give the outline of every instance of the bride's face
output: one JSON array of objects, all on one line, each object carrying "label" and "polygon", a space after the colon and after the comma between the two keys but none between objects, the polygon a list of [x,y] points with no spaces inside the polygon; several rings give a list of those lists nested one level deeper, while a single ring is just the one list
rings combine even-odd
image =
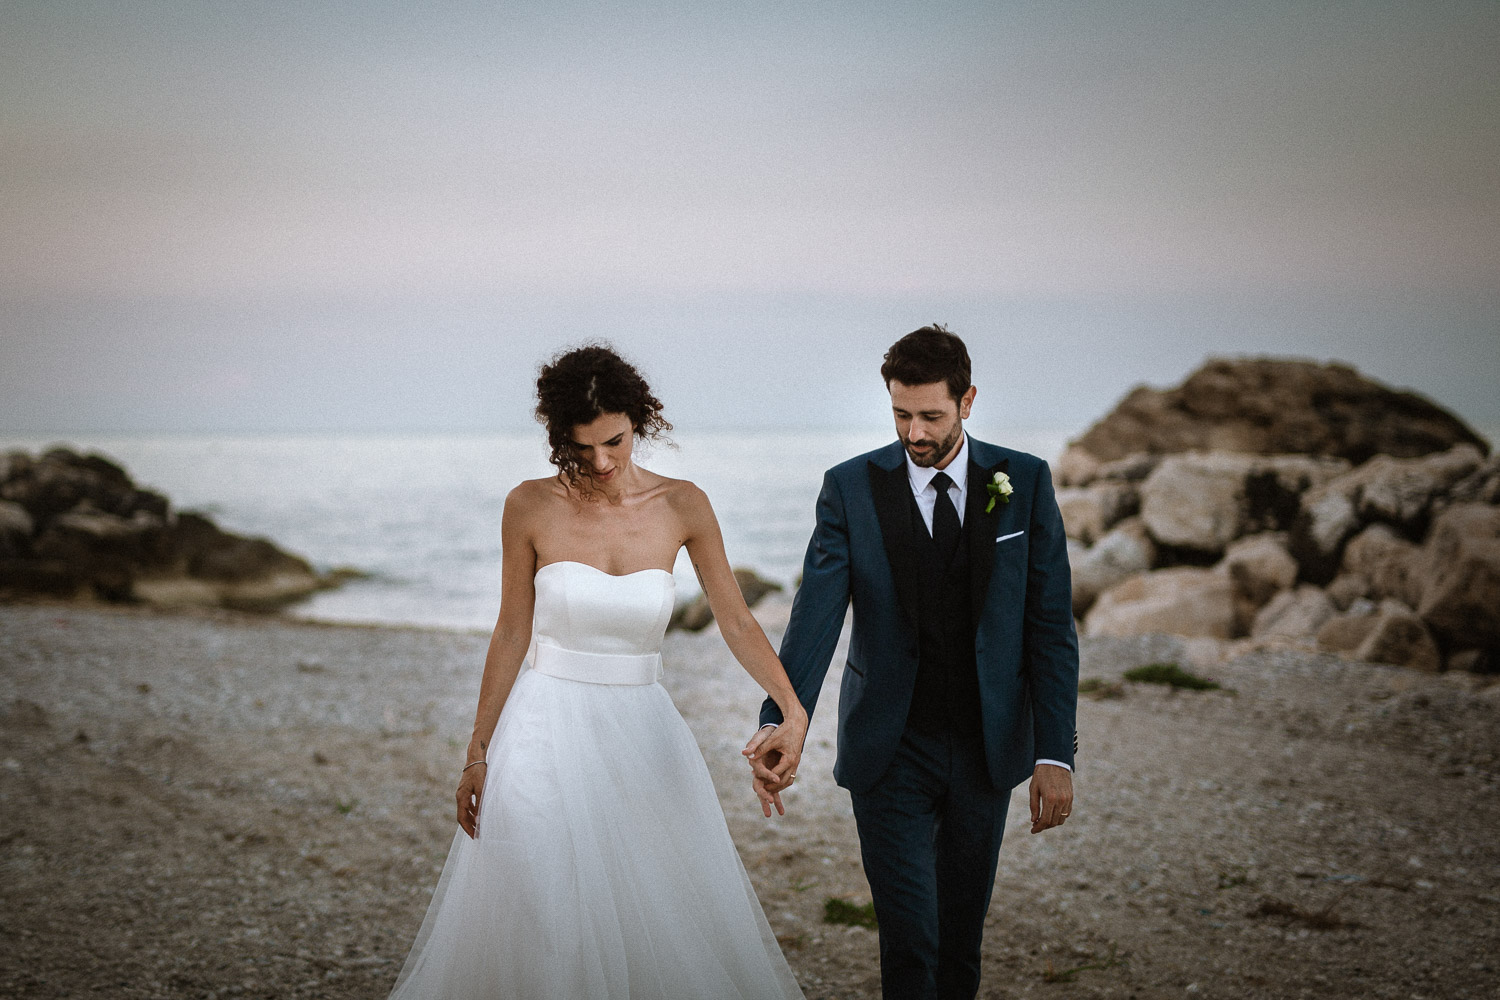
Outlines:
[{"label": "bride's face", "polygon": [[590,423],[574,425],[571,439],[585,471],[596,485],[602,486],[616,480],[622,471],[630,467],[634,433],[634,427],[628,416],[622,413],[604,413]]}]

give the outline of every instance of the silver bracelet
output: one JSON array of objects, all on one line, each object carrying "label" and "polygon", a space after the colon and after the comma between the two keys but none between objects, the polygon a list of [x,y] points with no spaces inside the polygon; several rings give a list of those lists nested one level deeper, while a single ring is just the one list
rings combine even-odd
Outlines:
[{"label": "silver bracelet", "polygon": [[461,773],[476,765],[481,764],[487,764],[487,760],[479,760],[465,765],[461,770]]}]

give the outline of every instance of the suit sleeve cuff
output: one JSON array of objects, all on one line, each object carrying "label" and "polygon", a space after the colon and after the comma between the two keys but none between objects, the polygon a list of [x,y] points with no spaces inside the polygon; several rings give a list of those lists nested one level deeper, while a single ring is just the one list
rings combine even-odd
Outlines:
[{"label": "suit sleeve cuff", "polygon": [[1063,768],[1071,772],[1073,770],[1072,766],[1061,761],[1050,759],[1038,759],[1036,762],[1037,765],[1046,764],[1058,766]]}]

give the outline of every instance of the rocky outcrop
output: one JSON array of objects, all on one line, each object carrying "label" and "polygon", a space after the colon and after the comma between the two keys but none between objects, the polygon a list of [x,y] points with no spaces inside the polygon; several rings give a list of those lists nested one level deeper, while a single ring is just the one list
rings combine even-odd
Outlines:
[{"label": "rocky outcrop", "polygon": [[[706,595],[700,593],[697,597],[675,608],[669,622],[668,629],[679,629],[687,631],[701,631],[715,620]],[[754,608],[768,593],[783,591],[782,585],[759,577],[753,570],[746,568],[735,568],[733,574],[748,607]]]},{"label": "rocky outcrop", "polygon": [[268,611],[336,584],[347,574],[317,572],[303,559],[283,551],[270,542],[227,533],[201,514],[174,512],[165,496],[136,486],[122,467],[100,455],[82,455],[59,447],[36,457],[20,451],[5,455],[0,471],[0,598],[33,595],[169,605],[204,605]]},{"label": "rocky outcrop", "polygon": [[[1074,576],[1074,610],[1088,632],[1160,631],[1313,648],[1365,660],[1428,669],[1500,669],[1500,460],[1458,420],[1422,400],[1383,388],[1338,366],[1269,362],[1212,362],[1175,391],[1132,397],[1076,443],[1056,466]],[[1404,429],[1369,408],[1374,400],[1411,420]],[[1081,444],[1111,442],[1091,450]]]},{"label": "rocky outcrop", "polygon": [[[1138,388],[1070,445],[1098,465],[1136,454],[1172,454],[1196,450],[1260,454],[1305,454],[1343,458],[1357,464],[1379,455],[1401,458],[1418,457],[1466,443],[1488,453],[1486,443],[1460,419],[1418,394],[1389,388],[1344,365],[1285,359],[1212,359],[1173,390]],[[1085,469],[1090,463],[1082,456],[1059,462],[1061,470]]]}]

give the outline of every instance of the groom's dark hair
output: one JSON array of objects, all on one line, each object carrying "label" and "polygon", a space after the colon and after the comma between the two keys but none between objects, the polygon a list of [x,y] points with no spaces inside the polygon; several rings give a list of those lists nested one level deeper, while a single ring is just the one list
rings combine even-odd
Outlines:
[{"label": "groom's dark hair", "polygon": [[945,382],[951,397],[957,402],[971,386],[971,361],[963,341],[939,323],[917,329],[897,341],[885,354],[881,374],[888,389],[892,380],[911,386]]}]

